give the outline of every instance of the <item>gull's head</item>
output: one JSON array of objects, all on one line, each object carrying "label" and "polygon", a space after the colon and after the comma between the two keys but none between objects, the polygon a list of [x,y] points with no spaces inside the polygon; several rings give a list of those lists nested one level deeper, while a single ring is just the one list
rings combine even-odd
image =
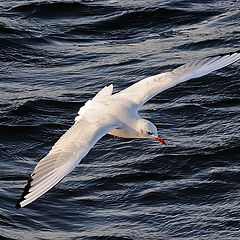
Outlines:
[{"label": "gull's head", "polygon": [[142,138],[147,138],[154,139],[166,145],[166,144],[162,138],[158,137],[157,129],[155,125],[149,121],[144,119],[140,119],[138,122],[138,126],[141,137]]}]

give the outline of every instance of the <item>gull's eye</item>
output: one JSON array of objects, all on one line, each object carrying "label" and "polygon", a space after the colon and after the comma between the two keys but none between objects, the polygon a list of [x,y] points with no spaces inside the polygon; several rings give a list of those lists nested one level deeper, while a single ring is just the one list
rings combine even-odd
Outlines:
[{"label": "gull's eye", "polygon": [[150,135],[153,135],[153,133],[149,131],[146,132]]}]

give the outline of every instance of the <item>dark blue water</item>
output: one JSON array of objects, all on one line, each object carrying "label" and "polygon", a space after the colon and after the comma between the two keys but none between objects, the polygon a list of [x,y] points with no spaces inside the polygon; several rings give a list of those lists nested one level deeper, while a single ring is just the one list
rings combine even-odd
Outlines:
[{"label": "dark blue water", "polygon": [[46,154],[61,135],[71,126],[79,108],[105,86],[113,82],[115,92],[123,89],[141,79],[176,67],[191,60],[213,55],[239,51],[240,47],[240,2],[235,0],[191,1],[172,0],[166,1],[114,1],[16,1],[1,1],[0,14],[0,162],[1,166],[0,183],[0,239],[86,239],[90,240],[151,239],[240,239],[240,66],[239,62],[204,77],[181,84],[158,95],[143,107],[141,114],[156,124],[160,135],[168,144],[165,148],[156,141],[114,139],[110,136],[103,137],[83,160],[77,168],[52,190],[25,208],[16,210],[14,206],[21,193],[29,175],[38,161]]}]

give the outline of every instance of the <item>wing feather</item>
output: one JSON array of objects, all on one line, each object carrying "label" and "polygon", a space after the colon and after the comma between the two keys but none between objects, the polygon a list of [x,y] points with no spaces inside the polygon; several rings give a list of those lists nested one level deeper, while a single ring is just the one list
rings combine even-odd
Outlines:
[{"label": "wing feather", "polygon": [[171,72],[167,72],[150,77],[144,79],[138,82],[127,88],[119,93],[122,97],[130,99],[139,107],[140,107],[150,99],[154,96],[161,92],[178,84],[179,83],[186,81],[193,78],[197,78],[205,75],[231,64],[240,59],[240,53],[236,53],[230,54],[224,56],[210,57],[188,63],[184,65],[179,67]]},{"label": "wing feather", "polygon": [[92,116],[93,115],[84,114],[55,144],[47,155],[38,163],[30,177],[22,195],[16,205],[17,208],[23,207],[35,200],[52,188],[77,166],[81,160],[90,150],[99,139],[110,131],[118,126],[115,120],[111,116],[101,115],[100,114]]}]

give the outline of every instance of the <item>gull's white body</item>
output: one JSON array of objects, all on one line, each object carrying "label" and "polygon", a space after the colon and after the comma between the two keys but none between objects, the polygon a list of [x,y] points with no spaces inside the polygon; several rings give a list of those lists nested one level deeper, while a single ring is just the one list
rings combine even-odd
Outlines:
[{"label": "gull's white body", "polygon": [[136,83],[124,90],[116,94],[112,94],[113,89],[113,85],[104,88],[91,100],[87,101],[85,105],[79,110],[78,115],[75,120],[75,124],[58,140],[46,157],[39,162],[32,173],[23,193],[16,206],[17,208],[22,207],[30,203],[42,195],[58,183],[62,178],[76,167],[81,160],[90,150],[101,137],[108,133],[117,136],[127,138],[157,138],[157,129],[152,123],[142,118],[138,115],[138,111],[144,103],[157,94],[177,84],[188,80],[192,78],[200,77],[220,68],[224,67],[240,59],[240,53],[219,57],[212,57],[186,64],[178,68],[171,72],[164,73],[150,77]]}]

